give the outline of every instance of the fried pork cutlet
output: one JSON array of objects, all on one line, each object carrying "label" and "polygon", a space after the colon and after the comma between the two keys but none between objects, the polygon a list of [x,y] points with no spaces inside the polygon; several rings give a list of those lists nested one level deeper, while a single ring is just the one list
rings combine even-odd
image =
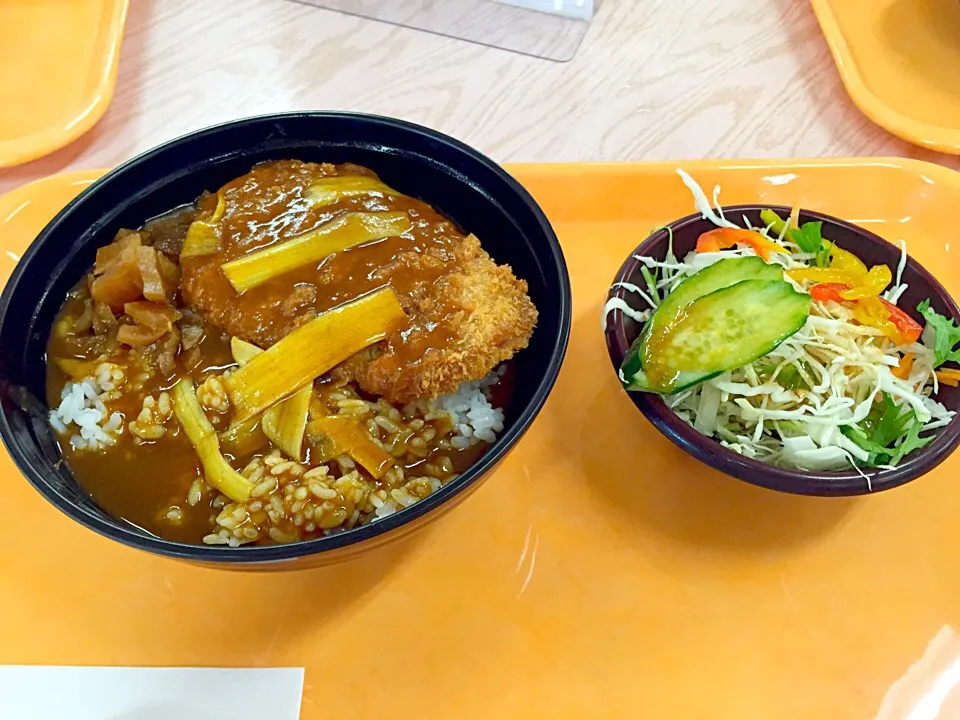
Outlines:
[{"label": "fried pork cutlet", "polygon": [[436,327],[434,332],[394,336],[378,346],[359,354],[342,365],[337,371],[355,380],[364,391],[402,403],[452,392],[463,382],[482,378],[527,345],[537,321],[537,311],[527,294],[527,282],[516,278],[508,266],[498,266],[482,248],[475,236],[468,236],[457,252],[460,267],[441,277],[410,313],[415,328]]},{"label": "fried pork cutlet", "polygon": [[[408,196],[348,200],[333,208],[310,209],[302,199],[302,188],[315,177],[348,172],[353,175],[357,169],[286,161],[262,165],[222,189],[226,207],[221,226],[222,250],[209,256],[182,258],[184,300],[209,322],[232,335],[266,348],[319,313],[387,284],[394,288],[408,317],[408,326],[354,356],[333,371],[338,378],[355,381],[361,390],[398,404],[454,392],[463,382],[481,379],[528,344],[537,321],[537,311],[527,293],[527,283],[515,277],[509,266],[498,266],[472,235],[466,237],[427,204]],[[343,211],[385,210],[407,212],[413,224],[410,233],[333,254],[317,266],[295,271],[238,295],[224,277],[220,264],[318,226]]]}]

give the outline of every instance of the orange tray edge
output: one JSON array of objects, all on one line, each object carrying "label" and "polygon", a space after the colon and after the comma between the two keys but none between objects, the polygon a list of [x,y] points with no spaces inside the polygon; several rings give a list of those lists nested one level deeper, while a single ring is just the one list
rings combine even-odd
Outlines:
[{"label": "orange tray edge", "polygon": [[[845,23],[839,19],[834,7],[845,0],[811,0],[811,4],[825,37],[847,92],[859,109],[870,119],[893,134],[909,142],[937,151],[953,154],[960,154],[960,127],[932,124],[913,117],[907,112],[897,108],[871,90],[845,32]],[[904,95],[909,95],[912,89],[908,84],[903,87]],[[915,43],[923,43],[925,39],[917,37]]]},{"label": "orange tray edge", "polygon": [[[90,69],[85,78],[74,76],[64,82],[76,82],[80,87],[61,87],[49,75],[31,81],[42,87],[45,97],[57,97],[62,106],[45,108],[42,116],[36,118],[37,127],[18,135],[16,130],[4,138],[2,119],[0,119],[0,168],[22,164],[49,154],[73,142],[91,129],[103,116],[113,97],[116,82],[123,33],[130,0],[81,0],[66,8],[60,3],[50,3],[50,9],[41,7],[46,0],[37,0],[36,4],[28,3],[20,7],[2,8],[0,12],[10,13],[11,21],[0,28],[0,44],[15,37],[18,45],[35,47],[56,54],[54,58],[43,57],[43,61],[33,64],[26,58],[21,59],[13,98],[0,96],[0,106],[11,107],[17,103],[21,113],[29,113],[34,103],[24,100],[22,78],[33,66],[38,74],[43,74],[43,62],[77,63],[76,50],[88,42],[90,33],[96,33],[92,46],[86,48],[89,52]],[[46,37],[51,27],[52,22],[55,33],[68,33],[42,45],[43,40],[31,41],[29,37]],[[77,18],[84,18],[89,24],[77,22]]]}]

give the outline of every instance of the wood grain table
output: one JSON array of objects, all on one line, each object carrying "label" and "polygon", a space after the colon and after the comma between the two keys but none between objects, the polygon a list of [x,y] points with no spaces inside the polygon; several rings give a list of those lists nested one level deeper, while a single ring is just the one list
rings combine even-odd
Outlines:
[{"label": "wood grain table", "polygon": [[753,158],[896,155],[926,159],[960,169],[960,159],[923,150],[897,139],[867,120],[847,97],[810,7],[799,0],[606,0],[574,60],[559,64],[280,0],[132,0],[115,99],[102,121],[82,139],[45,159],[0,172],[0,193],[40,177],[69,169],[112,166],[160,142],[220,121],[274,111],[313,109],[347,109],[395,116],[430,126],[460,138],[501,162],[548,161],[631,161],[708,158]]}]

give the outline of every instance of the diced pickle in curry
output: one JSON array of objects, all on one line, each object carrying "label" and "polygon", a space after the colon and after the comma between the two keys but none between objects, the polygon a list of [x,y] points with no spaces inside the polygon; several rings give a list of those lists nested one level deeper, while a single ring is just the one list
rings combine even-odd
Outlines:
[{"label": "diced pickle in curry", "polygon": [[433,208],[363,167],[286,161],[269,162],[136,230],[123,229],[97,253],[95,267],[68,293],[48,342],[48,387],[51,421],[67,463],[80,483],[104,509],[168,540],[233,547],[294,542],[375,522],[431,494],[474,463],[504,427],[514,355],[527,346],[538,318],[524,281],[492,259],[475,236],[467,234]]}]

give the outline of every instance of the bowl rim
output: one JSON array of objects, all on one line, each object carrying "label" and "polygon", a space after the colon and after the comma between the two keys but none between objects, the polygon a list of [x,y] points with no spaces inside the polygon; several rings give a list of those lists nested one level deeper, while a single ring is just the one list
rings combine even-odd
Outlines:
[{"label": "bowl rim", "polygon": [[291,561],[354,546],[378,539],[405,525],[411,530],[416,522],[465,493],[498,464],[517,443],[541,410],[556,381],[569,344],[572,315],[572,294],[568,269],[558,237],[542,209],[527,190],[508,172],[481,152],[446,134],[408,121],[377,115],[346,111],[295,111],[250,116],[221,123],[184,134],[147,150],[109,171],[64,207],[41,231],[16,265],[0,295],[0,327],[11,308],[11,295],[41,247],[71,213],[124,174],[162,154],[174,152],[183,144],[249,125],[301,120],[317,121],[332,120],[361,122],[371,134],[378,128],[403,131],[479,163],[506,185],[532,214],[547,242],[549,253],[537,252],[545,268],[560,278],[555,305],[559,318],[559,332],[550,340],[549,361],[539,374],[541,378],[529,401],[487,451],[462,474],[427,497],[376,522],[318,538],[284,545],[227,547],[184,543],[164,539],[112,515],[113,522],[109,522],[79,506],[55,488],[33,464],[20,445],[5,413],[0,413],[0,438],[20,471],[41,495],[70,518],[102,535],[131,547],[167,557],[224,565],[252,565]]},{"label": "bowl rim", "polygon": [[[723,446],[713,438],[701,434],[675,414],[658,394],[628,392],[630,399],[659,432],[689,454],[712,468],[748,483],[773,490],[793,494],[819,496],[845,496],[873,494],[903,485],[930,471],[945,460],[960,443],[960,412],[942,428],[933,442],[909,456],[893,470],[864,469],[864,475],[854,470],[831,472],[814,472],[779,467],[743,456]],[[609,289],[607,298],[625,298],[627,291],[616,284],[632,276],[641,264],[636,255],[649,256],[653,248],[673,233],[705,220],[698,211],[660,228],[645,239],[625,260]],[[605,338],[609,356],[619,380],[619,367],[632,341],[626,334],[623,311],[613,308],[605,318]],[[818,221],[841,228],[876,246],[897,249],[896,245],[866,229],[834,216],[811,210],[800,209],[800,216],[806,221]],[[907,266],[917,273],[929,289],[931,296],[939,296],[956,322],[960,322],[960,308],[940,282],[911,256],[907,254]],[[738,214],[765,209],[788,215],[793,208],[774,204],[752,203],[721,206],[724,213]]]}]

